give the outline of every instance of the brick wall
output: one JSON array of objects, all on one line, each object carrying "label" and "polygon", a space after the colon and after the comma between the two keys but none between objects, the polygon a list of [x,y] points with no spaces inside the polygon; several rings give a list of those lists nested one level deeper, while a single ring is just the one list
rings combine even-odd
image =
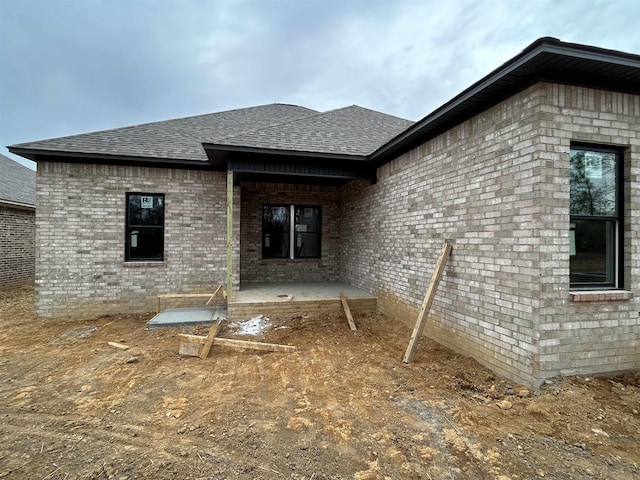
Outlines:
[{"label": "brick wall", "polygon": [[[205,293],[226,280],[226,175],[222,173],[175,169],[39,162],[37,176],[37,199],[38,205],[36,246],[37,252],[36,275],[36,314],[43,316],[85,316],[133,311],[150,311],[156,308],[156,295],[160,293]],[[165,260],[159,263],[150,262],[124,263],[125,213],[126,192],[165,193]]]},{"label": "brick wall", "polygon": [[[444,238],[453,240],[453,251],[433,307],[426,333],[452,349],[470,355],[502,375],[528,385],[537,385],[544,378],[560,373],[601,372],[640,366],[638,308],[635,301],[571,304],[569,293],[569,145],[571,140],[594,141],[630,146],[629,192],[635,190],[638,159],[637,129],[640,124],[638,98],[541,83],[472,118],[379,168],[377,185],[353,181],[342,191],[342,278],[377,295],[381,310],[412,326],[415,320]],[[634,238],[640,205],[630,198],[626,237]],[[639,285],[632,272],[640,259],[637,251],[628,248],[628,272],[630,289]],[[601,340],[593,350],[592,344],[597,334]]]},{"label": "brick wall", "polygon": [[[340,230],[339,209],[340,190],[336,187],[311,185],[259,183],[243,182],[241,186],[240,275],[242,283],[278,282],[338,281],[340,256],[339,247]],[[267,204],[322,206],[322,242],[321,259],[262,259],[262,207]]]},{"label": "brick wall", "polygon": [[[549,219],[541,241],[541,284],[539,368],[541,378],[559,374],[598,374],[640,368],[640,246],[636,240],[640,233],[640,96],[563,85],[545,84],[540,87],[541,106],[539,155],[544,162],[546,183],[540,187],[545,189],[542,215]],[[568,294],[569,252],[567,222],[569,197],[568,158],[571,141],[584,142],[624,148],[624,289],[631,292],[623,297],[631,299],[624,301],[597,300],[602,297],[586,297],[588,301],[572,301]]]},{"label": "brick wall", "polygon": [[5,206],[0,206],[0,287],[11,287],[28,284],[33,284],[35,272],[35,209],[21,209]]}]

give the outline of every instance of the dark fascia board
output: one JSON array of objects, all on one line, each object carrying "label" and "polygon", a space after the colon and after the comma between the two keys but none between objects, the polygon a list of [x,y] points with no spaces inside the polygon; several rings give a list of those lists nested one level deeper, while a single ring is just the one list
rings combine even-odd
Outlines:
[{"label": "dark fascia board", "polygon": [[246,174],[309,178],[320,178],[340,180],[357,179],[372,179],[372,173],[367,157],[361,156],[338,154],[329,154],[235,146],[231,149],[224,145],[215,145],[212,150],[207,144],[206,151],[210,162],[215,168],[224,169]]},{"label": "dark fascia board", "polygon": [[334,179],[339,181],[360,180],[370,180],[371,175],[356,176],[348,175],[330,175],[319,173],[306,173],[302,172],[288,173],[264,172],[248,169],[238,168],[240,169],[234,169],[233,172],[248,175],[265,176],[274,177],[272,178],[281,177],[320,178],[327,179]]},{"label": "dark fascia board", "polygon": [[33,211],[36,209],[36,205],[24,203],[11,201],[3,199],[0,199],[0,207],[5,207],[12,208],[20,210],[24,210]]},{"label": "dark fascia board", "polygon": [[199,169],[212,169],[211,165],[207,162],[183,159],[174,159],[151,157],[117,155],[93,153],[73,152],[34,149],[15,147],[7,147],[10,152],[36,162],[40,160],[64,162],[123,165],[132,166],[148,166],[173,167]]},{"label": "dark fascia board", "polygon": [[[543,55],[548,54],[627,67],[640,70],[640,55],[633,54],[578,44],[566,43],[552,37],[543,37],[534,42],[519,54],[472,85],[448,102],[441,106],[375,151],[369,157],[376,166],[381,165],[395,157],[460,123],[466,119],[533,84],[545,80],[552,81],[571,82],[556,72],[539,71],[535,72],[527,71],[527,65]],[[511,77],[510,90],[489,96],[482,102],[472,105],[471,101],[489,88],[498,86],[499,82]],[[593,82],[598,87],[603,88],[602,82]],[[629,82],[622,87],[628,90]],[[588,87],[589,80],[582,83]],[[521,69],[521,78],[517,75]]]},{"label": "dark fascia board", "polygon": [[259,173],[249,173],[237,172],[239,183],[245,182],[270,183],[300,184],[307,185],[319,185],[340,186],[344,185],[353,180],[353,178],[343,178],[331,177],[311,176],[289,175],[278,175]]},{"label": "dark fascia board", "polygon": [[215,153],[222,153],[223,161],[226,165],[226,155],[232,153],[245,153],[258,155],[262,155],[268,157],[288,157],[306,159],[331,160],[338,160],[360,162],[365,162],[370,158],[367,156],[359,155],[313,152],[290,150],[273,149],[243,146],[235,146],[221,144],[207,143],[202,144],[211,162],[215,164]]}]

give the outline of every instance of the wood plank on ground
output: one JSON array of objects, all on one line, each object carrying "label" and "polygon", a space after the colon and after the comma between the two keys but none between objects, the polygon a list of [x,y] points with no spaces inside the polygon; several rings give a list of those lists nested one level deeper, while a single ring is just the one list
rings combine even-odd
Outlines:
[{"label": "wood plank on ground", "polygon": [[213,343],[217,345],[229,347],[245,348],[259,350],[282,352],[290,353],[296,351],[296,347],[289,345],[275,344],[241,340],[215,337]]},{"label": "wood plank on ground", "polygon": [[419,314],[408,346],[404,357],[403,362],[407,364],[413,362],[419,339],[422,335],[431,306],[435,297],[437,288],[452,247],[451,242],[445,241],[440,255],[437,262]]},{"label": "wood plank on ground", "polygon": [[346,315],[349,326],[352,331],[356,331],[357,329],[352,316],[346,297],[344,293],[340,291],[340,298]]},{"label": "wood plank on ground", "polygon": [[[251,341],[214,337],[212,343],[213,345],[269,351],[284,352],[288,353],[296,351],[296,346],[275,344]],[[180,354],[184,355],[199,356],[199,349],[193,354],[193,348],[189,348],[189,344],[193,344],[202,345],[206,342],[208,337],[204,336],[185,334],[178,334],[181,339]]]}]

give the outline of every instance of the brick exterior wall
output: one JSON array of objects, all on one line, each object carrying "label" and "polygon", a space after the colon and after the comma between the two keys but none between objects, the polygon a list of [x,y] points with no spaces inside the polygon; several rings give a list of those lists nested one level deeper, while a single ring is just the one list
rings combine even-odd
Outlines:
[{"label": "brick exterior wall", "polygon": [[538,84],[470,119],[379,168],[377,185],[359,181],[348,184],[342,191],[341,275],[343,280],[377,295],[381,311],[413,326],[444,238],[455,243],[425,332],[447,347],[471,356],[498,373],[530,386],[556,374],[608,372],[640,367],[640,325],[637,300],[618,301],[571,302],[569,288],[569,149],[571,140],[627,146],[625,244],[626,285],[632,290],[638,288],[640,253],[631,239],[637,237],[640,198],[635,195],[640,167],[640,145],[637,133],[640,122],[640,100],[634,96],[549,84]]},{"label": "brick exterior wall", "polygon": [[[37,200],[38,206],[36,244],[37,253],[36,274],[36,313],[41,316],[86,316],[135,311],[151,311],[156,309],[156,295],[160,293],[200,293],[212,291],[215,286],[226,281],[226,173],[174,169],[39,162],[37,176]],[[124,261],[126,192],[165,193],[165,257],[163,262],[149,262],[129,263]]]},{"label": "brick exterior wall", "polygon": [[[309,185],[258,183],[245,182],[241,184],[240,269],[241,283],[299,282],[320,281],[339,281],[340,249],[340,191],[338,187]],[[321,259],[262,259],[262,207],[267,204],[322,206]]]},{"label": "brick exterior wall", "polygon": [[0,287],[12,287],[29,284],[33,284],[35,276],[35,209],[21,209],[0,205]]}]

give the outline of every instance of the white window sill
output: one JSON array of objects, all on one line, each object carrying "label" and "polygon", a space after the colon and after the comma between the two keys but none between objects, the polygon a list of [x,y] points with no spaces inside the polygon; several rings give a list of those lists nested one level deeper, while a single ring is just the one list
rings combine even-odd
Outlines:
[{"label": "white window sill", "polygon": [[132,261],[128,262],[123,262],[123,266],[129,268],[152,267],[163,267],[164,265],[164,261]]},{"label": "white window sill", "polygon": [[584,302],[607,301],[629,301],[632,297],[632,292],[624,290],[577,290],[573,291],[570,291],[570,302]]}]

